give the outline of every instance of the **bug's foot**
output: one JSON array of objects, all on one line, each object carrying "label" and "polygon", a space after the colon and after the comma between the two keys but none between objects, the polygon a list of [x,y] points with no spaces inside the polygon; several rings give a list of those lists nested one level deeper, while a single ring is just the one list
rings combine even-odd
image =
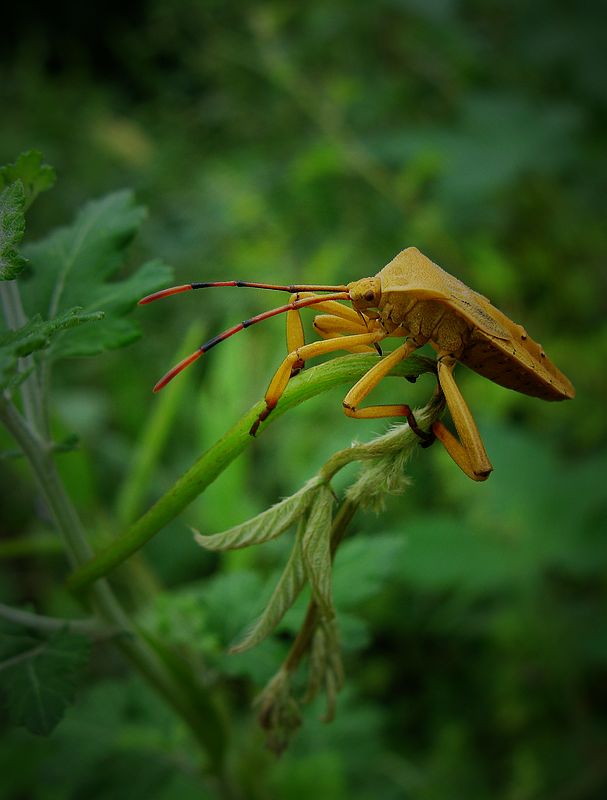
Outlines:
[{"label": "bug's foot", "polygon": [[304,367],[305,362],[301,359],[299,359],[292,365],[290,376],[291,378],[299,374]]},{"label": "bug's foot", "polygon": [[258,417],[253,424],[250,429],[249,434],[254,437],[256,434],[260,424],[267,418],[274,408],[276,404],[270,405],[266,403],[266,408],[260,413]]},{"label": "bug's foot", "polygon": [[407,406],[408,412],[406,415],[407,422],[410,428],[420,439],[420,447],[427,448],[434,442],[436,438],[435,434],[431,431],[428,432],[421,429],[418,424],[412,411]]}]

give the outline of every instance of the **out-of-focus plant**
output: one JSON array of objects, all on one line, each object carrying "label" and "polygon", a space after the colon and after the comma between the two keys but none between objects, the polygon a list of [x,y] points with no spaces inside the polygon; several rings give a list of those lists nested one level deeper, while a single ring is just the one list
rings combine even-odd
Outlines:
[{"label": "out-of-focus plant", "polygon": [[[72,225],[55,231],[42,241],[21,248],[26,211],[39,193],[52,185],[55,175],[36,152],[28,152],[0,172],[3,187],[0,196],[0,286],[5,324],[0,336],[0,419],[29,463],[54,521],[73,573],[67,583],[93,614],[88,619],[52,618],[4,605],[0,606],[4,628],[0,651],[0,686],[12,721],[40,734],[50,734],[71,702],[92,641],[110,640],[183,721],[202,747],[204,768],[228,797],[233,788],[227,771],[228,733],[215,694],[188,661],[181,658],[172,646],[132,616],[127,604],[105,579],[208,486],[252,440],[248,433],[261,408],[257,404],[128,530],[95,555],[81,519],[56,466],[57,453],[75,447],[54,440],[52,420],[52,368],[63,359],[90,356],[127,344],[139,335],[138,328],[126,315],[138,298],[167,283],[171,270],[159,261],[147,262],[125,278],[115,279],[144,214],[129,192],[120,192],[85,205]],[[332,589],[332,559],[358,506],[380,509],[386,494],[401,493],[408,484],[403,468],[420,441],[405,423],[367,444],[356,444],[333,455],[304,487],[253,519],[216,535],[195,537],[208,550],[225,551],[273,540],[293,526],[297,527],[291,555],[263,614],[232,651],[244,652],[268,637],[309,582],[312,596],[303,623],[282,666],[259,697],[260,721],[268,730],[270,747],[282,752],[299,720],[298,702],[292,692],[292,679],[305,654],[310,662],[306,700],[311,701],[321,688],[327,696],[326,721],[334,718],[336,694],[342,684],[341,654]],[[291,382],[270,422],[298,403],[336,385],[359,378],[369,366],[368,355],[352,355],[306,371]],[[335,494],[330,482],[340,470],[356,460],[363,466],[334,515]],[[140,489],[142,465],[119,499],[118,524],[132,515]],[[412,356],[394,372],[411,380],[435,369],[432,359]],[[428,406],[417,413],[420,424],[429,426],[444,410],[442,395],[436,393]]]},{"label": "out-of-focus plant", "polygon": [[[62,358],[92,356],[107,349],[121,347],[138,336],[137,324],[124,317],[142,293],[162,286],[172,272],[158,260],[145,263],[126,279],[112,280],[125,262],[127,248],[145,215],[129,192],[119,192],[85,205],[71,226],[54,231],[46,239],[19,250],[25,227],[25,213],[38,194],[52,185],[55,176],[38,153],[28,152],[0,172],[3,188],[0,197],[0,289],[4,320],[0,341],[0,418],[29,463],[62,540],[68,561],[74,568],[90,559],[94,553],[79,515],[61,479],[55,460],[56,445],[50,420],[52,397],[51,371]],[[4,607],[1,614],[5,628],[2,636],[0,682],[11,719],[37,733],[50,733],[73,698],[77,673],[86,660],[88,626],[74,620],[47,620]],[[209,771],[223,781],[223,725],[214,704],[202,686],[197,690],[193,674],[185,681],[186,667],[172,664],[160,645],[138,632],[125,607],[107,583],[101,581],[92,588],[87,602],[95,617],[112,631],[112,641],[183,719],[203,747]]]}]

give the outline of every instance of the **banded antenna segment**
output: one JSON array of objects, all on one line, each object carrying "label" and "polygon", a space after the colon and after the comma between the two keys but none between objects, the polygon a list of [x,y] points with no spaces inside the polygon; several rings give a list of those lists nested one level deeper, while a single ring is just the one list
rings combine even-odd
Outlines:
[{"label": "banded antenna segment", "polygon": [[[153,391],[158,392],[183,370],[205,353],[234,334],[250,326],[282,313],[325,302],[331,300],[350,300],[348,291],[344,290],[331,294],[313,297],[303,298],[261,313],[234,326],[213,337],[203,344],[196,350],[176,365],[160,379],[154,387]],[[276,287],[256,284],[253,288],[279,288],[285,291],[307,291],[311,287]],[[164,292],[177,293],[176,291],[186,291],[197,286],[193,284],[184,288],[177,286]],[[158,299],[157,295],[166,296],[162,291],[139,302],[149,302],[153,299]],[[233,282],[219,285],[235,285]],[[214,286],[218,284],[210,284]]]},{"label": "banded antenna segment", "polygon": [[218,282],[198,282],[186,284],[168,288],[151,294],[139,300],[139,304],[145,304],[176,294],[192,290],[209,288],[222,287],[255,288],[289,292],[294,293],[311,291],[312,292],[348,292],[347,286],[343,285],[279,285],[241,281],[222,281]]}]

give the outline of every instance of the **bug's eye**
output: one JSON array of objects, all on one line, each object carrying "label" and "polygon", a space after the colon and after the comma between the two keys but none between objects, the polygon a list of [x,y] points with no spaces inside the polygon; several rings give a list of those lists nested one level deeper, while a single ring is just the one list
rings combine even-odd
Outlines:
[{"label": "bug's eye", "polygon": [[369,302],[373,301],[375,296],[373,291],[371,290],[370,290],[365,293],[364,297],[365,301]]}]

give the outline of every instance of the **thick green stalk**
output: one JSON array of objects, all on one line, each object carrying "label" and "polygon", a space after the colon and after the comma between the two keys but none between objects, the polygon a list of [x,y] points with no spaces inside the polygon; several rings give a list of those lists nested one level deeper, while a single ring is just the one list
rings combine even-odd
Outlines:
[{"label": "thick green stalk", "polygon": [[[187,387],[190,374],[187,370],[183,379],[175,383],[171,390],[163,393],[153,405],[151,412],[141,432],[137,445],[134,449],[134,456],[119,491],[116,503],[116,516],[120,526],[130,524],[141,512],[147,488],[163,447],[170,434],[175,417],[178,412],[184,392]],[[191,325],[182,344],[172,360],[179,361],[192,352],[202,339],[203,327],[198,321]]]},{"label": "thick green stalk", "polygon": [[[266,405],[263,400],[251,408],[218,442],[208,449],[178,481],[138,520],[123,535],[97,554],[95,558],[75,571],[68,581],[69,589],[79,593],[96,580],[108,574],[127,558],[138,550],[200,494],[253,440],[248,431]],[[377,362],[377,356],[363,354],[341,357],[304,371],[289,383],[278,405],[258,430],[261,431],[288,410],[308,399],[340,384],[353,383]],[[410,357],[395,368],[391,374],[397,376],[416,376],[425,372],[433,372],[435,368],[433,360],[421,357]]]}]

